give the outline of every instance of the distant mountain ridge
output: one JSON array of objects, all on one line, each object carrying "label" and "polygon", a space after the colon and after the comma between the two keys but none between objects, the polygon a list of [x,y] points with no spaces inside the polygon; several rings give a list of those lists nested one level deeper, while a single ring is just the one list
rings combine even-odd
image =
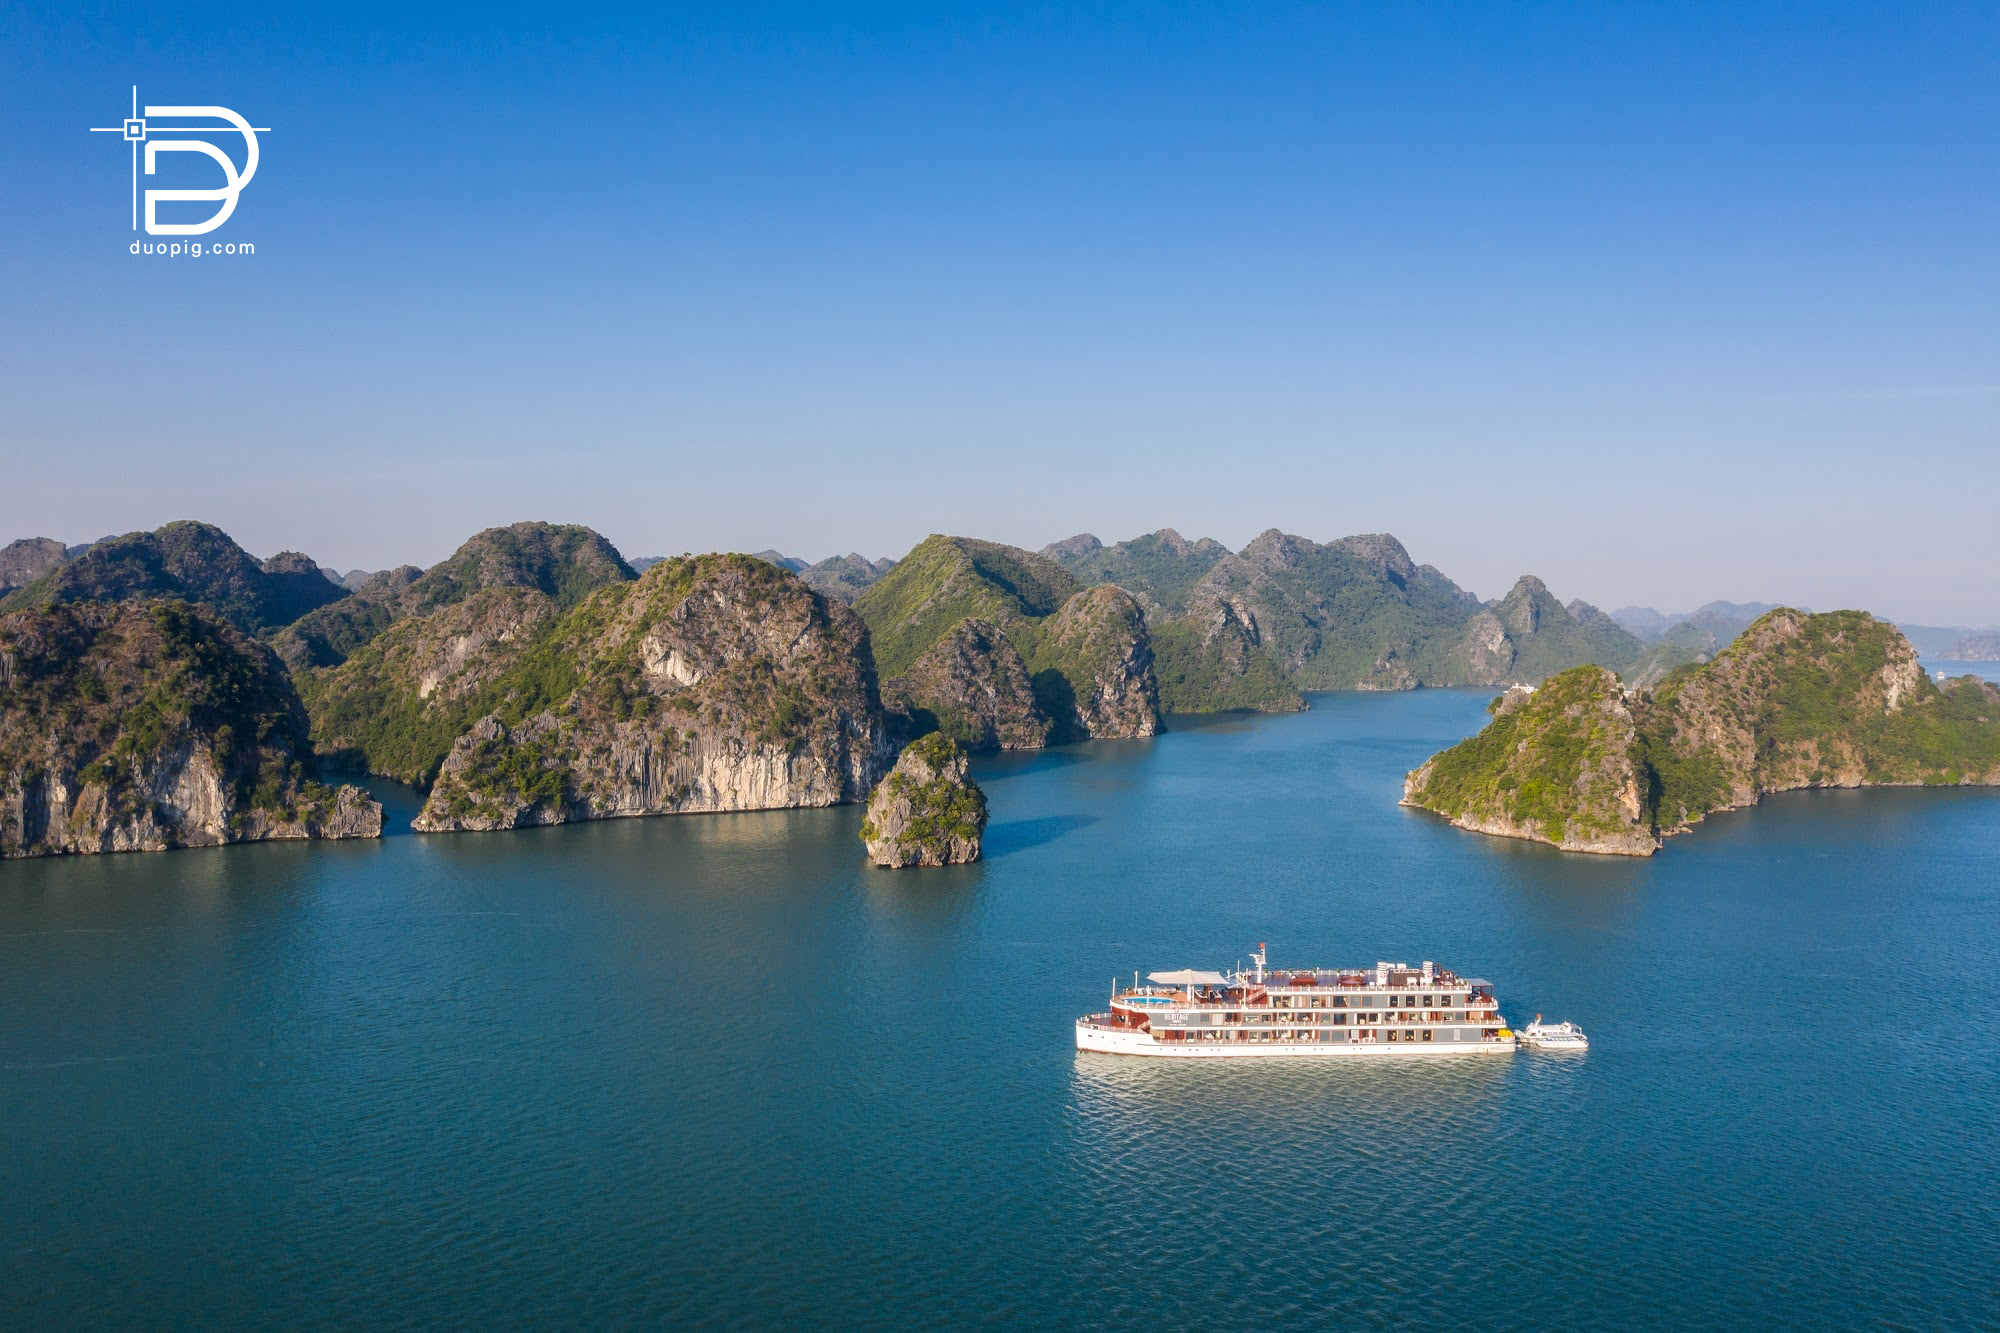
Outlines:
[{"label": "distant mountain ridge", "polygon": [[1608,613],[1611,619],[1641,638],[1650,641],[1661,637],[1677,625],[1689,623],[1726,640],[1734,637],[1760,617],[1779,608],[1780,604],[1756,602],[1740,603],[1719,600],[1710,602],[1691,612],[1665,614],[1648,607],[1626,606]]},{"label": "distant mountain ridge", "polygon": [[1965,634],[1953,644],[1947,656],[1949,660],[1987,662],[2000,661],[2000,630]]},{"label": "distant mountain ridge", "polygon": [[565,609],[605,583],[633,581],[638,575],[608,541],[586,526],[524,522],[484,530],[463,543],[450,557],[427,570],[404,566],[372,576],[346,597],[298,619],[278,636],[277,649],[294,668],[337,666],[395,622],[458,605],[479,593],[504,589],[533,590]]},{"label": "distant mountain ridge", "polygon": [[136,532],[94,543],[77,556],[48,564],[42,576],[0,598],[0,613],[29,607],[86,602],[112,602],[146,598],[175,598],[210,610],[244,632],[254,635],[279,628],[348,594],[307,556],[288,550],[259,563],[213,524],[180,520],[152,532]]},{"label": "distant mountain ridge", "polygon": [[[1295,708],[1300,690],[1385,689],[1494,683],[1539,677],[1582,660],[1630,661],[1643,650],[1636,637],[1580,601],[1581,616],[1557,602],[1540,580],[1525,575],[1499,602],[1483,603],[1431,566],[1417,564],[1393,534],[1358,534],[1323,544],[1271,529],[1237,553],[1210,539],[1189,540],[1170,528],[1109,547],[1086,533],[1044,549],[1085,581],[1116,581],[1155,613],[1156,646],[1161,648],[1162,679],[1193,636],[1167,629],[1183,616],[1209,627],[1234,626],[1235,648],[1218,656],[1212,635],[1201,636],[1207,655],[1184,672],[1190,687],[1163,695],[1178,711],[1202,711],[1227,697],[1233,706]],[[1242,647],[1253,648],[1276,669],[1264,683],[1248,689]]]}]

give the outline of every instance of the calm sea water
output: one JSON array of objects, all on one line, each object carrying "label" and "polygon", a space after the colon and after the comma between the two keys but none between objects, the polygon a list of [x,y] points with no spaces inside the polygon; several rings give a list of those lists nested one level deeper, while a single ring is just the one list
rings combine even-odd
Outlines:
[{"label": "calm sea water", "polygon": [[[507,1326],[528,1324],[1322,1326],[1343,1319],[1469,1327],[1966,1326],[1993,1319],[2000,1254],[2000,1009],[1988,995],[2000,956],[2000,793],[1801,793],[1722,819],[1647,862],[1578,858],[1461,833],[1395,806],[1401,772],[1484,720],[1479,693],[1322,696],[1305,716],[1237,720],[982,765],[994,815],[985,864],[929,873],[864,869],[853,810],[626,821],[559,830],[0,864],[0,1316],[9,1325]],[[1436,960],[1496,980],[1507,1015],[1577,1019],[1594,1037],[1589,1054],[1406,1064],[1178,1064],[1076,1055],[1068,1024],[1133,968],[1230,965],[1261,938],[1285,964]]]},{"label": "calm sea water", "polygon": [[2000,684],[2000,662],[1984,661],[1964,661],[1949,659],[1922,659],[1922,666],[1934,673],[1941,671],[1949,678],[1964,675],[1974,675]]}]

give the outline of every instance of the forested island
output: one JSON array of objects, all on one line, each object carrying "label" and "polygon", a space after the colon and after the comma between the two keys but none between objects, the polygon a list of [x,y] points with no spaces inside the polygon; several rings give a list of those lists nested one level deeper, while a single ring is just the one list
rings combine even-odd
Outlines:
[{"label": "forested island", "polygon": [[1494,602],[1481,601],[1382,533],[1320,543],[1270,530],[1239,551],[1165,530],[1111,547],[1086,534],[1033,551],[963,536],[932,535],[898,561],[847,555],[812,564],[774,552],[629,559],[588,527],[528,522],[482,531],[433,567],[331,573],[296,551],[258,561],[212,525],[181,522],[76,547],[37,537],[0,550],[0,856],[158,848],[280,837],[373,836],[380,810],[344,778],[381,774],[427,789],[419,830],[475,831],[633,815],[834,805],[866,799],[912,739],[936,733],[967,753],[1155,736],[1175,713],[1300,710],[1309,690],[1535,683],[1588,663],[1670,691],[1740,628],[1725,602],[1673,621],[1630,607],[1632,628],[1582,602],[1561,603],[1531,575]]},{"label": "forested island", "polygon": [[1896,628],[1857,611],[1814,615],[1783,608],[1763,616],[1709,663],[1684,667],[1651,688],[1629,692],[1613,672],[1586,665],[1557,674],[1535,689],[1514,688],[1495,701],[1487,728],[1408,774],[1403,803],[1434,812],[1471,831],[1538,841],[1576,852],[1650,856],[1667,836],[1689,830],[1711,814],[1752,805],[1769,793],[1815,787],[2000,785],[2000,689],[1972,675],[1937,684],[1924,672],[1910,643]]}]

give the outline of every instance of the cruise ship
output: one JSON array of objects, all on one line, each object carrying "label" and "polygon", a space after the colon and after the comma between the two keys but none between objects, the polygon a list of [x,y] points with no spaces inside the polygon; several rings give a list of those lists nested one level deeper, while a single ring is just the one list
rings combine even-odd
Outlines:
[{"label": "cruise ship", "polygon": [[1249,969],[1221,972],[1192,970],[1156,972],[1124,989],[1114,983],[1108,1011],[1078,1018],[1075,1031],[1078,1050],[1113,1054],[1185,1058],[1285,1057],[1336,1058],[1502,1054],[1514,1052],[1518,1040],[1499,1013],[1491,982],[1460,976],[1427,960],[1416,967],[1398,962],[1379,962],[1371,969],[1268,969],[1261,943]]}]

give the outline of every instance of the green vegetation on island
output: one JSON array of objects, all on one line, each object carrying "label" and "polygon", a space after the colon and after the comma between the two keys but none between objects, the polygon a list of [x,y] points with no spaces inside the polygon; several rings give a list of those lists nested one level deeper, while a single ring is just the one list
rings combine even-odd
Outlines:
[{"label": "green vegetation on island", "polygon": [[1151,632],[1160,707],[1165,714],[1193,714],[1240,711],[1255,712],[1300,711],[1306,706],[1304,696],[1271,658],[1260,650],[1253,628],[1224,603],[1214,603],[1205,615],[1176,617],[1156,625]]},{"label": "green vegetation on island", "polygon": [[[171,603],[283,661],[277,676],[307,720],[272,759],[247,752],[226,764],[235,833],[261,837],[348,826],[354,811],[326,813],[311,764],[362,769],[432,787],[420,826],[453,830],[678,810],[765,808],[858,799],[889,761],[894,738],[935,732],[964,749],[1028,748],[1083,739],[1152,736],[1166,714],[1304,708],[1304,690],[1547,681],[1546,691],[1510,704],[1496,724],[1537,733],[1490,782],[1439,769],[1432,797],[1471,819],[1531,825],[1564,842],[1619,840],[1610,792],[1646,838],[1745,797],[1757,783],[1856,780],[1962,781],[1992,768],[1965,730],[1989,705],[1976,686],[1909,686],[1942,700],[1845,748],[1819,741],[1806,758],[1746,760],[1685,719],[1736,657],[1722,649],[1747,608],[1719,602],[1683,618],[1623,608],[1641,634],[1579,601],[1564,607],[1533,577],[1484,603],[1380,533],[1319,543],[1271,530],[1238,552],[1167,529],[1108,547],[1087,533],[1033,552],[970,537],[930,536],[900,562],[841,556],[813,565],[777,552],[642,561],[644,578],[601,536],[585,527],[532,522],[485,529],[428,571],[409,565],[337,579],[297,552],[257,561],[210,524],[180,522],[76,548],[40,537],[0,547],[0,606],[19,615],[122,615]],[[160,732],[170,700],[105,687],[131,711],[118,738],[43,739],[49,756],[82,755],[59,800],[102,789],[164,737],[204,735],[200,710]],[[1601,670],[1589,686],[1634,717],[1631,790],[1599,762],[1604,734],[1557,746],[1539,714],[1587,678],[1559,679],[1579,664],[1623,671],[1643,692],[1629,697]],[[71,827],[137,845],[172,845],[182,832],[105,833],[132,810],[104,806]],[[222,659],[182,647],[189,679],[240,687]],[[11,808],[16,846],[39,839],[24,778]],[[39,725],[19,702],[6,723],[18,740]],[[179,789],[154,799],[169,824],[185,804]],[[221,733],[226,750],[252,725],[241,718]],[[1811,710],[1774,686],[1788,718]],[[1783,738],[1783,725],[1764,722],[1759,737]]]},{"label": "green vegetation on island", "polygon": [[963,863],[978,860],[989,815],[985,795],[969,776],[966,755],[952,739],[934,732],[905,746],[893,768],[870,795],[860,832],[871,862],[882,867],[899,868]]},{"label": "green vegetation on island", "polygon": [[[1154,735],[1160,720],[1145,613],[1129,594],[1110,586],[1082,589],[1061,566],[1039,555],[997,543],[932,535],[856,599],[853,609],[866,621],[887,692],[919,722],[944,726],[965,743],[1000,736],[999,743],[1028,746],[1034,733],[1057,741]],[[1032,681],[1032,696],[1024,699],[1010,685],[1017,655]],[[986,661],[970,661],[973,647],[988,656]]]},{"label": "green vegetation on island", "polygon": [[1431,810],[1468,829],[1549,842],[1568,850],[1650,854],[1665,836],[1688,829],[1711,813],[1753,804],[1767,793],[1801,788],[1888,785],[1988,785],[2000,783],[2000,689],[1970,676],[1938,685],[1925,674],[1911,645],[1894,626],[1854,611],[1813,615],[1782,608],[1762,617],[1709,663],[1681,667],[1653,688],[1628,695],[1610,672],[1582,667],[1556,676],[1532,693],[1516,689],[1495,704],[1494,719],[1483,732],[1432,758],[1406,780],[1405,803]]},{"label": "green vegetation on island", "polygon": [[854,609],[869,626],[877,670],[885,679],[902,673],[965,618],[978,619],[1001,628],[1026,659],[1033,657],[1040,621],[1055,614],[1079,589],[1078,582],[1056,563],[1015,547],[967,538],[933,535],[925,540],[855,599]]},{"label": "green vegetation on island", "polygon": [[[829,805],[860,798],[886,763],[890,750],[863,626],[850,610],[810,590],[791,572],[747,555],[709,555],[661,561],[636,582],[610,584],[591,594],[546,629],[492,640],[491,661],[466,701],[449,705],[459,718],[486,710],[450,744],[417,825],[431,831],[495,828],[637,814]],[[422,690],[422,678],[403,674],[402,691]]]},{"label": "green vegetation on island", "polygon": [[205,523],[178,520],[152,532],[137,532],[97,542],[75,558],[56,563],[43,576],[0,599],[0,613],[33,607],[88,602],[177,599],[199,606],[253,636],[274,630],[348,594],[308,557],[287,551],[259,563],[219,529]]},{"label": "green vegetation on island", "polygon": [[526,522],[484,530],[466,541],[449,558],[422,572],[408,565],[373,576],[349,597],[296,620],[276,640],[279,651],[295,669],[336,666],[398,621],[454,607],[483,592],[506,590],[534,592],[558,609],[567,609],[598,588],[638,577],[608,540],[585,526]]},{"label": "green vegetation on island", "polygon": [[334,789],[312,780],[305,714],[290,681],[271,652],[204,608],[168,598],[116,602],[60,603],[0,616],[0,856],[147,850],[274,838],[372,836],[380,831],[380,808],[353,787]]},{"label": "green vegetation on island", "polygon": [[1169,528],[1107,547],[1087,533],[1044,548],[1042,554],[1067,568],[1083,584],[1115,583],[1138,598],[1152,616],[1163,619],[1187,613],[1190,594],[1203,577],[1231,552],[1219,542],[1206,538],[1191,542]]}]

